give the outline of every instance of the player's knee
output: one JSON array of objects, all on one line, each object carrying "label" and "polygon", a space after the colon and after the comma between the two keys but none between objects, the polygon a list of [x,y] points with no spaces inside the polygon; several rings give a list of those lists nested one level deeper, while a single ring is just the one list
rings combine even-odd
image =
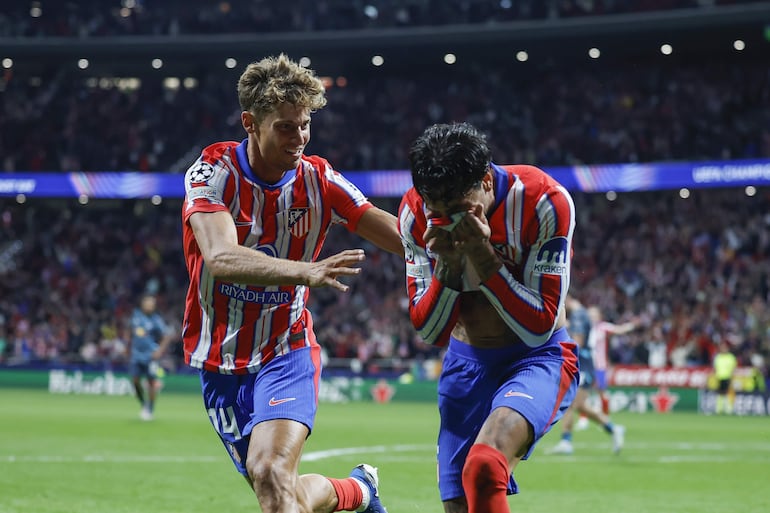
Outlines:
[{"label": "player's knee", "polygon": [[251,480],[254,484],[255,488],[264,492],[272,494],[295,489],[296,476],[287,461],[280,458],[260,457],[249,457],[246,461],[246,469]]},{"label": "player's knee", "polygon": [[472,489],[489,491],[501,489],[506,489],[509,476],[507,460],[501,452],[490,446],[483,444],[475,444],[471,448],[464,464],[462,474],[462,483],[465,490]]}]

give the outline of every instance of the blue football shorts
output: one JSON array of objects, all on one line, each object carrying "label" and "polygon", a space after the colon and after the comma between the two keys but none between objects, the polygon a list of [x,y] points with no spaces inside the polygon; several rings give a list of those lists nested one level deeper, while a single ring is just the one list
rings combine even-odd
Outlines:
[{"label": "blue football shorts", "polygon": [[[565,329],[559,329],[543,346],[532,348],[520,343],[505,348],[482,349],[451,339],[444,360],[438,387],[438,403],[441,421],[437,450],[439,492],[442,501],[463,497],[462,470],[468,453],[489,414],[498,407],[506,407],[517,411],[533,426],[535,440],[523,459],[528,458],[537,442],[562,416],[574,398],[578,383],[577,348]],[[512,475],[508,487],[508,494],[518,493],[518,487]]]},{"label": "blue football shorts", "polygon": [[152,360],[131,360],[129,363],[129,375],[133,377],[144,377],[148,379],[158,379],[160,366]]},{"label": "blue football shorts", "polygon": [[607,388],[607,373],[606,369],[594,369],[595,388],[600,391],[605,391]]},{"label": "blue football shorts", "polygon": [[581,353],[579,357],[580,379],[579,384],[580,388],[591,389],[595,386],[595,372],[592,359],[590,355],[585,356]]},{"label": "blue football shorts", "polygon": [[228,375],[201,370],[200,375],[204,405],[213,426],[231,457],[238,471],[244,476],[248,475],[245,465],[251,431],[256,424],[270,420],[287,419],[302,423],[312,432],[317,409],[318,390],[321,367],[319,345],[293,350],[268,362],[256,374]]}]

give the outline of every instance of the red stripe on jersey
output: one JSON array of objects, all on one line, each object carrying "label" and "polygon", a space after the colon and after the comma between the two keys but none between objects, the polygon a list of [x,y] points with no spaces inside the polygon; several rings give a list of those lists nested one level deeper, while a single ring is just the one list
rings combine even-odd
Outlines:
[{"label": "red stripe on jersey", "polygon": [[578,360],[575,353],[576,349],[576,345],[571,342],[561,342],[559,343],[563,360],[561,367],[560,374],[559,389],[551,416],[545,425],[545,429],[541,436],[549,429],[560,408],[565,396],[579,372],[578,367]]},{"label": "red stripe on jersey", "polygon": [[609,342],[611,333],[612,323],[605,321],[601,321],[596,325],[592,326],[589,335],[589,346],[592,352],[594,366],[595,370],[607,370],[608,366],[608,360]]}]

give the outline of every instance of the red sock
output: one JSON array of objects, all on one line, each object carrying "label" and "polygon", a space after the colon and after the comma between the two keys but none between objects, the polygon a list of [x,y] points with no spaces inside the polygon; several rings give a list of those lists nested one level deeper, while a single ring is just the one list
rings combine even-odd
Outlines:
[{"label": "red sock", "polygon": [[462,482],[468,504],[468,513],[499,513],[510,512],[507,500],[507,487],[509,480],[509,471],[506,457],[499,451],[490,446],[482,444],[474,444],[471,448],[464,464],[462,475]]},{"label": "red sock", "polygon": [[338,505],[334,511],[354,511],[361,506],[363,499],[363,493],[359,485],[353,478],[337,479],[326,477],[331,483],[336,493],[338,500]]},{"label": "red sock", "polygon": [[603,393],[600,395],[602,410],[605,415],[609,415],[609,399],[606,394]]}]

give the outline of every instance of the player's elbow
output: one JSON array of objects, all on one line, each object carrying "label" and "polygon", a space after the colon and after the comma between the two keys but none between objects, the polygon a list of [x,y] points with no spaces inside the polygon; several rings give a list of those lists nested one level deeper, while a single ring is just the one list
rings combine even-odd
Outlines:
[{"label": "player's elbow", "polygon": [[209,273],[215,280],[228,281],[232,281],[235,276],[234,272],[235,268],[233,264],[234,260],[227,250],[213,250],[204,255],[204,262]]}]

